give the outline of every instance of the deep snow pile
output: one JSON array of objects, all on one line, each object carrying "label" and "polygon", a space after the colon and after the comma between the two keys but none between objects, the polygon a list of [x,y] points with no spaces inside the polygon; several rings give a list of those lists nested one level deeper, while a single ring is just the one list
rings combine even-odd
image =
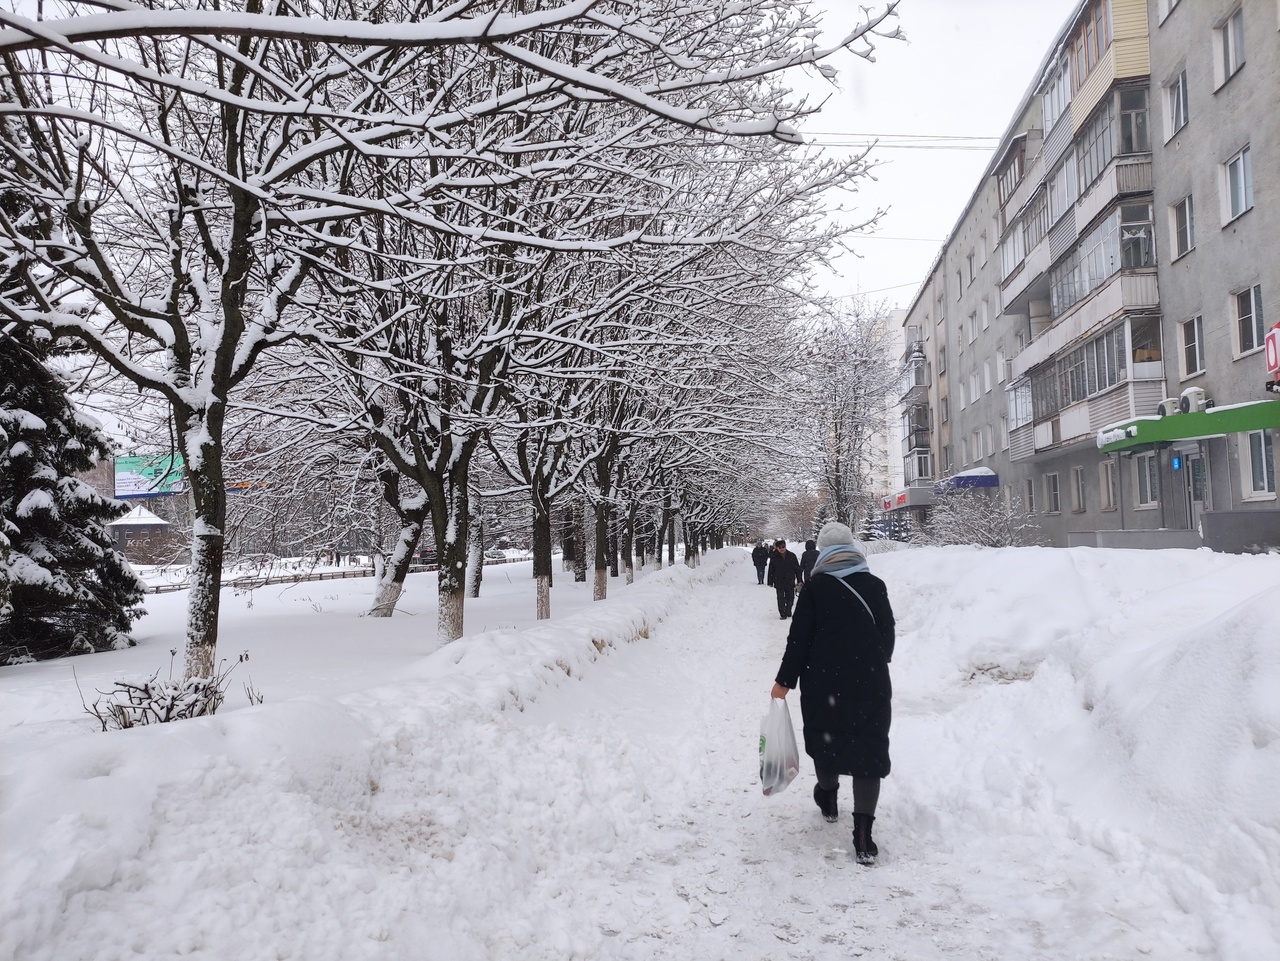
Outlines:
[{"label": "deep snow pile", "polygon": [[249,650],[252,681],[268,702],[252,708],[234,690],[218,717],[104,735],[82,711],[69,667],[88,696],[117,676],[143,676],[165,665],[182,628],[180,594],[152,596],[136,649],[0,670],[0,822],[5,848],[0,911],[0,959],[398,959],[850,957],[1272,959],[1280,954],[1280,662],[1276,626],[1280,559],[1193,552],[943,548],[872,556],[872,569],[887,581],[899,620],[892,777],[886,782],[877,823],[883,863],[863,870],[848,858],[848,820],[827,826],[811,802],[811,762],[787,792],[766,800],[754,781],[756,733],[787,631],[743,551],[717,551],[696,572],[679,567],[611,586],[612,600],[592,605],[586,586],[556,582],[553,621],[535,625],[528,563],[486,571],[485,598],[468,608],[469,637],[432,652],[434,575],[414,575],[403,617],[366,620],[369,581],[329,582],[235,596],[225,606],[223,652]]}]

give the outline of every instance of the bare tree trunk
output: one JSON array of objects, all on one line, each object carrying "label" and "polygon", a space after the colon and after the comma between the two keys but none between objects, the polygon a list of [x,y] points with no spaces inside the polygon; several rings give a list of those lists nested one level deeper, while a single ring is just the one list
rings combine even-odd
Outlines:
[{"label": "bare tree trunk", "polygon": [[574,537],[576,549],[574,560],[574,579],[576,583],[585,583],[587,579],[586,570],[587,545],[586,540],[586,507],[585,500],[581,498],[575,498],[572,509],[574,530]]},{"label": "bare tree trunk", "polygon": [[635,536],[635,529],[637,514],[637,507],[634,501],[629,504],[627,518],[623,528],[620,549],[621,558],[625,568],[625,578],[627,584],[632,584],[634,580],[633,547],[637,542]]},{"label": "bare tree trunk", "polygon": [[175,409],[175,418],[185,429],[180,433],[179,442],[186,465],[194,514],[184,667],[184,680],[214,677],[220,606],[220,594],[225,548],[226,494],[221,455],[223,408],[219,405],[202,413]]},{"label": "bare tree trunk", "polygon": [[461,476],[445,475],[441,480],[441,488],[437,492],[445,509],[439,513],[432,512],[439,560],[438,581],[438,636],[440,644],[446,644],[462,636],[464,632],[465,588],[469,524],[468,480],[465,471],[458,471]]},{"label": "bare tree trunk", "polygon": [[603,500],[594,506],[594,568],[593,601],[605,600],[607,596],[609,522],[609,504]]},{"label": "bare tree trunk", "polygon": [[533,572],[536,584],[537,598],[537,620],[550,619],[551,613],[552,559],[553,547],[551,506],[546,500],[543,492],[535,488],[533,497],[534,505],[532,531],[533,553]]},{"label": "bare tree trunk", "polygon": [[668,543],[667,548],[668,552],[667,561],[669,566],[675,566],[676,559],[675,555],[676,547],[676,533],[679,528],[678,517],[673,513],[667,521],[669,526]]},{"label": "bare tree trunk", "polygon": [[375,599],[369,614],[374,617],[391,617],[403,591],[404,583],[412,563],[414,551],[421,538],[422,526],[421,522],[410,522],[402,526],[390,558],[384,563],[376,584]]},{"label": "bare tree trunk", "polygon": [[478,513],[470,525],[470,532],[468,540],[467,587],[467,595],[472,598],[478,598],[483,577],[484,551],[484,521],[482,513]]}]

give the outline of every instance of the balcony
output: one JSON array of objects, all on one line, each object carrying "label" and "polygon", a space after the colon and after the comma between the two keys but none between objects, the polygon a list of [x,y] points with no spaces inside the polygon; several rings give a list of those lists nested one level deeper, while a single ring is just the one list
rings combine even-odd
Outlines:
[{"label": "balcony", "polygon": [[1128,195],[1152,192],[1152,169],[1151,154],[1145,153],[1120,156],[1112,160],[1103,173],[1080,197],[1076,205],[1076,223],[1082,226],[1089,224],[1119,198]]},{"label": "balcony", "polygon": [[904,406],[916,406],[927,403],[928,388],[931,384],[931,374],[930,365],[920,357],[904,370],[900,381],[901,389],[901,401]]},{"label": "balcony", "polygon": [[929,452],[931,436],[929,430],[917,428],[911,431],[902,439],[902,454],[905,458],[918,451]]},{"label": "balcony", "polygon": [[1097,327],[1125,311],[1157,308],[1159,303],[1157,280],[1154,267],[1129,272],[1117,273],[1060,317],[1054,323],[1043,335],[1038,337],[1014,358],[1012,374],[1015,379],[1057,354]]}]

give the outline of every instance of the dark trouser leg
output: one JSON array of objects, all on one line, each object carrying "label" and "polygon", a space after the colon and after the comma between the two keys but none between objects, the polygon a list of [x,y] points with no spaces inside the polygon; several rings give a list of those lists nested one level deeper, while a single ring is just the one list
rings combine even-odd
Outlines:
[{"label": "dark trouser leg", "polygon": [[756,567],[758,579],[758,584],[763,584],[765,577],[765,567],[762,565],[757,565]]},{"label": "dark trouser leg", "polygon": [[832,772],[822,767],[815,762],[815,771],[819,788],[825,791],[831,791],[838,790],[839,784],[839,779],[838,774]]},{"label": "dark trouser leg", "polygon": [[880,778],[853,778],[854,814],[875,815],[881,784]]},{"label": "dark trouser leg", "polygon": [[794,599],[794,586],[789,588],[785,587],[777,587],[777,593],[778,607],[780,616],[787,617],[791,616]]}]

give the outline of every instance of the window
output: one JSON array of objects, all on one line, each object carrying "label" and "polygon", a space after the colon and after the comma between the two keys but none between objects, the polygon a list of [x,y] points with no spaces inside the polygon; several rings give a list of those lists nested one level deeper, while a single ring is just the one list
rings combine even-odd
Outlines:
[{"label": "window", "polygon": [[1244,35],[1243,10],[1238,8],[1214,32],[1216,52],[1215,63],[1215,81],[1219,87],[1232,77],[1244,63]]},{"label": "window", "polygon": [[1245,353],[1263,347],[1265,338],[1265,330],[1262,309],[1261,287],[1256,285],[1234,295],[1235,300],[1240,353]]},{"label": "window", "polygon": [[975,252],[971,250],[967,255],[968,281],[970,285],[976,280],[976,256]]},{"label": "window", "polygon": [[969,385],[969,395],[971,402],[976,402],[981,396],[979,375],[976,370],[970,374]]},{"label": "window", "polygon": [[1085,493],[1085,472],[1083,467],[1074,467],[1072,470],[1071,481],[1072,509],[1074,513],[1081,513],[1086,510]]},{"label": "window", "polygon": [[1050,174],[1048,192],[1049,223],[1056,223],[1072,206],[1078,198],[1078,167],[1073,153],[1068,152],[1063,162]]},{"label": "window", "polygon": [[1192,196],[1189,195],[1171,207],[1172,221],[1172,231],[1174,238],[1174,260],[1189,252],[1195,246],[1194,225],[1194,209]]},{"label": "window", "polygon": [[995,441],[993,429],[991,425],[987,425],[984,429],[984,447],[986,456],[992,456],[995,452]]},{"label": "window", "polygon": [[1158,468],[1155,452],[1146,452],[1136,456],[1134,460],[1136,469],[1137,499],[1137,507],[1150,507],[1158,504]]},{"label": "window", "polygon": [[1028,478],[1025,482],[1025,488],[1026,510],[1027,514],[1034,514],[1036,511],[1036,496],[1035,498],[1036,485],[1033,479]]},{"label": "window", "polygon": [[984,448],[982,434],[980,430],[974,430],[972,433],[972,450],[974,462],[980,461],[984,455]]},{"label": "window", "polygon": [[1007,416],[1001,416],[1000,421],[1000,450],[1009,450],[1009,431],[1008,426],[1009,422]]},{"label": "window", "polygon": [[961,355],[963,353],[965,342],[965,325],[962,323],[958,325],[958,343]]},{"label": "window", "polygon": [[1223,166],[1224,216],[1224,224],[1241,215],[1253,206],[1253,194],[1250,149],[1246,146],[1241,152],[1232,158]]},{"label": "window", "polygon": [[1119,93],[1120,109],[1120,154],[1146,153],[1150,150],[1147,89],[1143,87],[1123,90]]},{"label": "window", "polygon": [[1253,431],[1246,435],[1249,464],[1248,474],[1251,487],[1246,493],[1252,496],[1275,495],[1277,491],[1274,449],[1271,431]]},{"label": "window", "polygon": [[1165,86],[1166,130],[1167,134],[1166,139],[1170,138],[1185,126],[1189,119],[1189,107],[1186,69],[1184,68],[1173,81]]},{"label": "window", "polygon": [[984,392],[990,392],[993,386],[992,371],[992,365],[990,360],[986,360],[983,366],[983,386]]},{"label": "window", "polygon": [[956,269],[956,276],[957,280],[956,287],[956,301],[960,300],[963,294],[963,284],[962,273],[960,269]]},{"label": "window", "polygon": [[1126,368],[1125,329],[1120,325],[1066,354],[1057,361],[1056,368],[1062,406],[1070,406],[1092,395],[1116,386],[1124,376]]},{"label": "window", "polygon": [[1045,508],[1046,513],[1060,513],[1059,477],[1057,473],[1044,474]]},{"label": "window", "polygon": [[966,386],[964,380],[961,378],[958,386],[961,411],[967,407]]},{"label": "window", "polygon": [[940,414],[942,423],[947,423],[949,420],[949,398],[944,396],[940,400]]},{"label": "window", "polygon": [[1101,511],[1113,511],[1117,509],[1116,486],[1116,466],[1114,460],[1108,459],[1100,463],[1100,487]]},{"label": "window", "polygon": [[978,313],[975,311],[969,315],[969,334],[968,343],[972,344],[976,339],[978,328]]},{"label": "window", "polygon": [[1183,354],[1184,378],[1204,371],[1203,334],[1203,318],[1198,316],[1181,324],[1181,331]]},{"label": "window", "polygon": [[1114,129],[1115,121],[1115,98],[1108,97],[1099,105],[1082,130],[1077,142],[1078,186],[1082,191],[1092,184],[1114,157],[1115,147]]},{"label": "window", "polygon": [[1033,418],[1033,397],[1031,381],[1024,380],[1008,392],[1010,429],[1015,430],[1032,422]]},{"label": "window", "polygon": [[1057,73],[1046,89],[1042,97],[1043,107],[1043,127],[1046,134],[1054,127],[1058,119],[1063,115],[1070,100],[1070,77],[1069,60],[1064,60],[1060,63]]},{"label": "window", "polygon": [[939,374],[945,373],[947,369],[946,360],[946,350],[945,346],[940,346],[938,350],[938,362]]},{"label": "window", "polygon": [[1161,23],[1178,4],[1180,0],[1158,0],[1158,12]]},{"label": "window", "polygon": [[968,437],[962,437],[960,441],[961,467],[967,467],[969,463],[969,448]]},{"label": "window", "polygon": [[984,267],[987,263],[989,258],[988,241],[988,236],[985,231],[980,234],[980,249],[981,263]]},{"label": "window", "polygon": [[999,173],[997,178],[999,201],[1002,206],[1006,203],[1022,179],[1023,175],[1025,140],[1021,140],[1014,149],[1014,153],[1009,162]]},{"label": "window", "polygon": [[981,328],[985,330],[989,328],[990,320],[989,321],[990,310],[988,300],[984,298],[981,302],[980,307]]},{"label": "window", "polygon": [[1124,204],[1091,230],[1050,272],[1050,297],[1052,317],[1058,317],[1099,287],[1118,270],[1154,266],[1154,234],[1152,220],[1152,205],[1148,202]]},{"label": "window", "polygon": [[945,296],[940,294],[937,299],[936,304],[936,312],[937,324],[941,325],[945,323],[946,316],[945,313]]},{"label": "window", "polygon": [[1006,380],[1005,371],[1005,360],[1002,347],[996,351],[995,363],[996,365],[996,378],[998,383],[1002,383]]}]

